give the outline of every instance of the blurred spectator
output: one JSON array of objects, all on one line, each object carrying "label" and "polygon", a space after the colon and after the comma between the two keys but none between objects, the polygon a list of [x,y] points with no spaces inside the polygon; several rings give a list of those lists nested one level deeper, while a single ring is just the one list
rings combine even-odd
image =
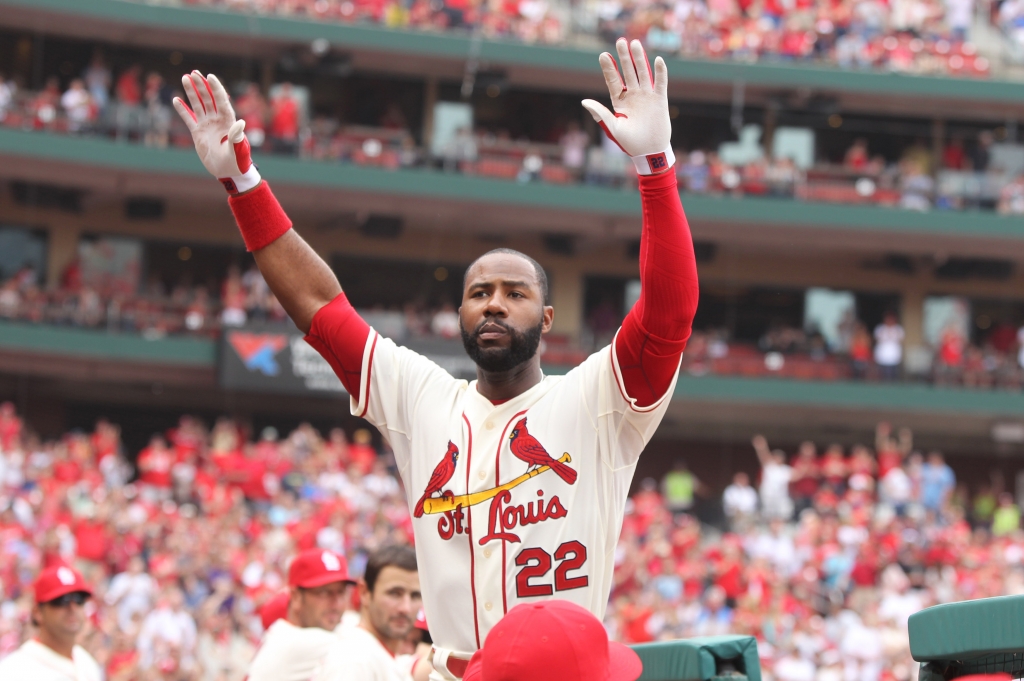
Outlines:
[{"label": "blurred spectator", "polygon": [[101,51],[97,49],[93,54],[90,64],[83,73],[83,80],[92,100],[99,111],[105,110],[109,101],[112,76]]},{"label": "blurred spectator", "polygon": [[991,148],[994,142],[994,134],[990,131],[986,130],[979,133],[978,140],[971,154],[972,169],[978,172],[983,172],[988,170],[991,154]]},{"label": "blurred spectator", "polygon": [[895,314],[887,313],[882,324],[878,325],[874,332],[875,344],[874,359],[880,370],[882,378],[886,380],[895,380],[899,375],[900,366],[902,363],[904,332],[903,328],[898,324]]},{"label": "blurred spectator", "polygon": [[723,496],[723,509],[726,516],[731,522],[733,528],[745,527],[748,522],[754,518],[758,507],[758,494],[750,484],[748,475],[742,471],[734,474],[732,483],[725,488]]},{"label": "blurred spectator", "polygon": [[197,641],[197,632],[195,620],[184,608],[184,600],[181,590],[176,587],[168,587],[163,592],[154,609],[148,612],[142,622],[137,641],[140,657],[140,667],[145,670],[154,667],[163,672],[179,668],[186,672],[193,669],[195,648]]},{"label": "blurred spectator", "polygon": [[453,339],[460,337],[460,322],[458,314],[453,306],[449,303],[445,303],[432,317],[430,328],[433,334],[442,338]]},{"label": "blurred spectator", "polygon": [[118,625],[123,633],[133,633],[136,619],[140,619],[149,613],[155,601],[157,593],[157,584],[150,574],[145,571],[145,564],[141,556],[130,557],[126,570],[114,576],[105,595],[105,604],[116,607]]},{"label": "blurred spectator", "polygon": [[83,81],[77,78],[72,80],[69,89],[61,96],[61,105],[66,113],[68,121],[68,127],[70,132],[78,132],[88,125],[94,117],[96,109],[87,90]]},{"label": "blurred spectator", "polygon": [[300,110],[298,101],[294,96],[292,83],[286,82],[281,85],[278,94],[272,98],[270,105],[271,111],[268,133],[274,152],[295,154],[299,143]]},{"label": "blurred spectator", "polygon": [[1003,187],[1000,191],[997,209],[1000,214],[1007,215],[1019,215],[1024,214],[1024,175],[1020,175]]},{"label": "blurred spectator", "polygon": [[956,484],[955,476],[952,470],[945,462],[941,452],[935,451],[928,454],[927,462],[921,468],[921,502],[926,510],[938,513],[946,509]]},{"label": "blurred spectator", "polygon": [[1020,529],[1021,513],[1020,509],[1014,502],[1013,495],[1004,491],[999,497],[998,507],[994,511],[992,519],[992,532],[994,536],[999,537],[1007,536],[1015,533]]},{"label": "blurred spectator", "polygon": [[792,516],[793,510],[793,503],[789,493],[789,486],[792,479],[793,470],[786,462],[785,452],[778,450],[770,450],[766,439],[760,435],[753,437],[752,443],[761,466],[761,481],[759,493],[763,515],[767,518],[786,520]]},{"label": "blurred spectator", "polygon": [[158,73],[150,72],[146,78],[143,100],[148,123],[145,127],[144,142],[147,146],[155,146],[159,148],[167,147],[172,113],[168,104],[169,98],[166,93],[163,78]]},{"label": "blurred spectator", "polygon": [[14,97],[15,88],[12,83],[6,80],[2,74],[0,74],[0,122],[4,121],[7,115],[7,111],[11,107]]},{"label": "blurred spectator", "polygon": [[701,483],[689,469],[685,460],[677,459],[673,465],[672,470],[667,473],[662,480],[662,496],[668,509],[674,513],[684,513],[692,510],[697,492],[701,487]]},{"label": "blurred spectator", "polygon": [[116,112],[115,116],[118,139],[127,139],[132,132],[142,127],[142,92],[139,80],[141,75],[141,67],[137,65],[132,65],[121,73],[117,79],[115,87],[116,105]]},{"label": "blurred spectator", "polygon": [[819,489],[821,473],[818,465],[816,448],[813,442],[806,441],[801,444],[792,464],[792,477],[790,483],[790,493],[793,500],[795,513],[798,518],[803,510],[812,507],[814,499]]},{"label": "blurred spectator", "polygon": [[589,136],[581,128],[577,120],[570,120],[564,133],[560,140],[562,155],[562,163],[577,180],[582,175],[586,160],[586,152],[589,145]]},{"label": "blurred spectator", "polygon": [[866,138],[857,138],[847,151],[844,157],[844,165],[851,170],[860,171],[866,169],[869,161],[868,144]]},{"label": "blurred spectator", "polygon": [[266,123],[268,115],[268,105],[258,85],[254,83],[249,83],[244,92],[235,102],[236,116],[246,122],[245,132],[252,148],[261,148],[266,139]]}]

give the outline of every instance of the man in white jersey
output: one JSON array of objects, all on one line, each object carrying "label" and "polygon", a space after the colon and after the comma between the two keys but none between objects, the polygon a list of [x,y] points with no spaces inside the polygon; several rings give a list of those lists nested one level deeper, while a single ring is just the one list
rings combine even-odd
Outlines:
[{"label": "man in white jersey", "polygon": [[410,681],[416,657],[403,652],[421,606],[421,596],[415,551],[409,546],[387,546],[374,552],[368,559],[363,579],[359,582],[360,608],[360,621],[358,625],[338,627],[337,631],[340,641],[329,652],[322,667],[314,677],[314,681]]},{"label": "man in white jersey", "polygon": [[311,549],[298,554],[291,563],[288,576],[289,592],[286,617],[273,621],[265,632],[249,670],[248,681],[309,681],[332,646],[339,642],[333,631],[341,619],[349,589],[354,583],[349,576],[345,558],[325,549]]},{"label": "man in white jersey", "polygon": [[100,666],[88,652],[75,643],[86,625],[85,603],[92,597],[92,591],[77,571],[66,565],[42,570],[34,585],[34,602],[31,612],[32,624],[38,628],[38,634],[0,662],[0,678],[4,681],[102,681],[103,675]]},{"label": "man in white jersey", "polygon": [[667,98],[667,68],[659,57],[652,68],[639,41],[615,43],[622,71],[608,52],[599,58],[615,113],[592,99],[582,103],[613,141],[631,156],[638,171],[643,220],[640,253],[641,295],[611,343],[564,376],[543,375],[538,345],[553,323],[545,271],[531,257],[510,249],[497,249],[479,257],[467,269],[459,321],[464,346],[478,367],[476,381],[456,380],[433,362],[380,336],[355,312],[327,264],[301,239],[251,160],[243,122],[236,119],[226,92],[216,77],[193,72],[182,79],[191,108],[179,97],[173,103],[192,134],[201,161],[225,187],[239,228],[267,283],[309,343],[327,359],[350,394],[352,412],[376,425],[392,448],[410,501],[425,611],[434,637],[434,678],[459,679],[472,653],[480,648],[490,629],[517,603],[555,597],[572,601],[602,618],[611,586],[614,550],[636,461],[666,411],[696,308],[698,292],[695,258],[675,179]]}]

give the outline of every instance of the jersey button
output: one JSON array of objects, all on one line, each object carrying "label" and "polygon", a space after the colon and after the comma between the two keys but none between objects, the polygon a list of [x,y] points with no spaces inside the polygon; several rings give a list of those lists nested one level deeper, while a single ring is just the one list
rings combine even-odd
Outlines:
[{"label": "jersey button", "polygon": [[493,430],[494,428],[494,423],[491,421],[487,421],[485,424],[485,428],[488,430]]},{"label": "jersey button", "polygon": [[492,552],[490,548],[488,548],[483,551],[483,554],[485,558],[489,558],[490,557]]},{"label": "jersey button", "polygon": [[485,610],[489,611],[492,610],[492,604],[491,602],[487,602],[484,604]]},{"label": "jersey button", "polygon": [[478,474],[478,475],[481,480],[485,480],[487,476],[487,475],[486,471],[481,470]]}]

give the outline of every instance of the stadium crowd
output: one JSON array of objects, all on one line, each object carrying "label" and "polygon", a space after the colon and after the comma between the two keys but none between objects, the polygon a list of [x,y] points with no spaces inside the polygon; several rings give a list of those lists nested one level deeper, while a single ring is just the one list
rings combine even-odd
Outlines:
[{"label": "stadium crowd", "polygon": [[[348,556],[352,574],[359,574],[368,552],[383,544],[412,542],[408,506],[388,452],[375,450],[368,430],[356,430],[351,440],[338,428],[324,437],[306,423],[284,437],[268,427],[254,440],[241,424],[222,417],[211,429],[188,415],[137,453],[124,451],[118,426],[101,419],[92,432],[72,431],[55,441],[40,441],[8,403],[0,405],[0,548],[7,559],[0,566],[0,659],[32,632],[27,620],[33,577],[40,568],[66,563],[78,568],[96,589],[85,644],[113,681],[242,681],[261,633],[258,607],[282,589],[288,559],[298,550],[319,546]],[[879,424],[874,447],[830,445],[820,456],[814,443],[804,442],[792,458],[757,436],[753,443],[762,467],[757,488],[739,471],[720,498],[680,462],[661,481],[643,480],[627,505],[606,625],[613,638],[628,643],[731,632],[757,636],[766,678],[782,681],[910,680],[914,672],[906,635],[907,617],[924,606],[961,599],[1024,593],[1024,553],[1021,549],[1020,510],[997,478],[969,493],[936,451],[925,456],[914,450],[911,432]],[[724,511],[724,522],[704,525],[692,512],[700,504]]]},{"label": "stadium crowd", "polygon": [[[288,82],[274,85],[268,98],[254,83],[241,83],[236,89],[235,107],[246,122],[250,141],[260,153],[296,155],[312,160],[353,164],[388,169],[424,167],[522,182],[579,183],[602,186],[635,186],[631,162],[613,143],[594,139],[574,120],[547,134],[548,140],[513,138],[505,129],[460,128],[440,148],[429,150],[418,145],[399,107],[389,105],[374,126],[347,125],[334,118],[311,115],[304,96]],[[870,149],[867,139],[856,139],[840,162],[817,158],[799,165],[786,153],[777,155],[757,142],[725,143],[714,149],[676,149],[679,186],[688,193],[736,196],[761,196],[841,203],[865,203],[919,210],[985,209],[1007,214],[1024,214],[1024,168],[1003,168],[991,158],[995,136],[985,130],[974,141],[952,134],[938,159],[922,140],[907,144],[900,158],[888,159]],[[31,92],[0,76],[0,126],[76,134],[96,134],[158,147],[192,147],[191,137],[169,107],[174,90],[158,72],[144,73],[137,64],[120,70],[116,76],[99,52],[82,74],[63,87],[60,78],[50,77],[43,89]]]},{"label": "stadium crowd", "polygon": [[[904,331],[895,318],[872,329],[851,315],[841,325],[838,341],[830,345],[818,330],[770,324],[756,344],[734,340],[726,329],[700,328],[695,331],[683,359],[682,370],[692,375],[774,376],[812,380],[893,380],[904,377],[945,385],[1018,390],[1024,385],[1024,330],[998,319],[987,334],[972,342],[956,324],[945,329],[935,346],[928,349],[927,366],[909,370],[905,365]],[[154,276],[136,293],[101,282],[84,283],[80,260],[75,260],[63,271],[58,287],[43,288],[34,269],[28,265],[0,283],[0,319],[141,335],[147,339],[160,339],[173,334],[217,338],[225,328],[241,327],[251,322],[291,323],[253,263],[244,272],[236,265],[229,266],[222,280],[196,285],[182,280],[169,288]],[[456,342],[460,337],[457,312],[453,304],[421,299],[392,310],[373,308],[379,322],[400,339],[435,338]],[[578,364],[588,351],[609,342],[622,319],[615,309],[601,304],[587,318],[585,332],[577,339],[550,336],[545,347],[546,361],[557,364]]]},{"label": "stadium crowd", "polygon": [[[168,0],[170,5],[202,5],[260,14],[295,16],[322,21],[374,23],[392,28],[471,32],[490,38],[511,38],[530,43],[599,45],[610,44],[619,36],[642,39],[649,49],[688,57],[745,61],[820,62],[850,69],[881,69],[891,71],[981,77],[989,76],[991,65],[968,40],[977,9],[974,0],[900,0],[894,3],[877,0],[813,1],[687,0],[605,0],[578,5],[542,0],[475,2],[460,0],[395,2],[358,0],[317,0],[309,3],[290,0]],[[1014,37],[1022,12],[1019,2],[1006,1],[992,21]]]}]

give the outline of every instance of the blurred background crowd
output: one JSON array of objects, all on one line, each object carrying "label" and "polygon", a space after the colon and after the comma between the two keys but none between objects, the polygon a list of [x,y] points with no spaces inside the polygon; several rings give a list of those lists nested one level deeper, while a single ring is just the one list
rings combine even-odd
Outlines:
[{"label": "blurred background crowd", "polygon": [[[353,574],[360,574],[368,552],[381,544],[412,542],[408,506],[390,454],[367,430],[319,432],[307,423],[286,434],[267,426],[256,434],[239,422],[221,417],[211,428],[195,417],[183,416],[175,427],[155,435],[141,451],[125,451],[118,425],[100,419],[91,432],[73,431],[54,441],[42,441],[25,427],[10,402],[0,405],[0,548],[7,559],[0,566],[0,657],[14,650],[26,634],[32,580],[39,569],[65,560],[79,568],[96,589],[84,644],[101,663],[111,681],[242,681],[261,633],[258,607],[283,588],[287,560],[299,550],[318,546],[346,554]],[[772,450],[760,435],[752,441],[761,472],[737,472],[725,490],[706,486],[680,459],[660,480],[642,479],[627,504],[606,626],[616,640],[638,642],[732,632],[757,636],[765,678],[781,681],[910,681],[915,673],[906,637],[907,617],[923,607],[961,599],[1024,593],[1024,568],[1019,505],[1000,475],[972,488],[960,483],[939,452],[915,451],[911,432],[879,424],[873,446],[801,445],[795,453]]]},{"label": "blurred background crowd", "polygon": [[[900,141],[856,136],[834,151],[818,149],[806,129],[782,128],[769,134],[761,125],[747,124],[736,130],[738,140],[676,148],[681,190],[692,195],[769,197],[822,202],[877,205],[915,210],[981,210],[1024,215],[1024,155],[1004,127],[950,132],[940,140],[905,135]],[[395,99],[376,108],[378,113],[355,122],[314,110],[308,88],[284,81],[264,89],[250,80],[231,83],[238,115],[246,120],[248,137],[257,152],[386,169],[431,168],[512,181],[636,188],[631,162],[613,142],[584,130],[576,119],[538,121],[514,132],[503,125],[458,125],[443,139],[424,145],[409,117]],[[191,148],[191,137],[170,106],[180,87],[160,73],[129,62],[111,66],[99,50],[79,75],[47,77],[44,88],[34,91],[0,75],[0,125],[19,129],[101,136],[153,146]],[[827,121],[834,129],[843,126],[843,117],[834,113]],[[488,96],[498,96],[500,85],[484,85]]]},{"label": "blurred background crowd", "polygon": [[392,28],[434,31],[455,31],[533,43],[598,45],[611,43],[619,36],[642,39],[653,49],[686,57],[778,62],[819,62],[850,68],[987,77],[991,69],[989,59],[979,55],[972,39],[1003,40],[1012,47],[1019,39],[1022,8],[1013,0],[989,3],[972,0],[714,0],[593,0],[586,2],[535,0],[411,0],[400,2],[357,0],[321,0],[306,2],[290,0],[170,0],[165,4],[211,6],[233,11],[350,23],[371,22]]}]

